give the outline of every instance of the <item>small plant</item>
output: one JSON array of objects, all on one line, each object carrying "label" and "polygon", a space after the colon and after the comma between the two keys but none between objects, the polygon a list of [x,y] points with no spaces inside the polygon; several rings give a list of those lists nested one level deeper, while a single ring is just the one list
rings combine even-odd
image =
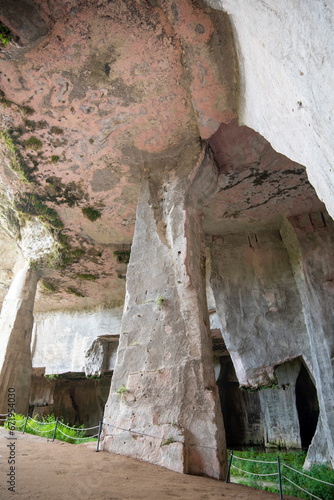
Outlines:
[{"label": "small plant", "polygon": [[19,151],[17,146],[14,142],[8,130],[3,130],[0,135],[1,141],[5,148],[4,152],[6,156],[9,160],[9,166],[11,170],[18,174],[18,175],[23,182],[29,182],[33,179],[32,170],[25,163],[22,156]]},{"label": "small plant", "polygon": [[42,280],[41,283],[43,289],[48,291],[51,292],[55,292],[56,290],[55,286],[50,282],[45,280]]},{"label": "small plant", "polygon": [[41,149],[43,145],[41,140],[37,139],[37,138],[33,136],[26,140],[25,142],[25,146],[28,148],[32,149],[37,150]]},{"label": "small plant", "polygon": [[51,133],[58,135],[62,135],[63,133],[63,129],[61,128],[55,127],[57,126],[52,126],[51,129]]},{"label": "small plant", "polygon": [[157,307],[160,307],[164,301],[165,300],[163,296],[159,296],[156,300],[155,303]]},{"label": "small plant", "polygon": [[125,395],[128,391],[128,390],[124,384],[122,384],[122,386],[117,389],[116,392],[119,398],[121,398],[121,400],[125,400]]},{"label": "small plant", "polygon": [[56,380],[61,378],[62,377],[58,374],[52,374],[48,375],[44,375],[44,378],[48,380]]},{"label": "small plant", "polygon": [[134,347],[139,345],[137,341],[133,341],[130,345],[129,347]]},{"label": "small plant", "polygon": [[177,441],[174,441],[176,440],[171,437],[168,437],[167,439],[162,442],[160,446],[162,447],[163,446],[167,446]]},{"label": "small plant", "polygon": [[116,260],[120,263],[128,264],[129,263],[130,255],[130,250],[117,250],[113,252],[113,255],[118,259]]},{"label": "small plant", "polygon": [[44,204],[42,200],[37,195],[27,192],[22,194],[18,196],[14,202],[14,208],[19,212],[23,214],[37,216],[41,222],[45,223],[57,229],[63,229],[63,223],[55,210],[51,208]]},{"label": "small plant", "polygon": [[22,111],[23,115],[28,116],[30,116],[35,113],[35,110],[32,108],[26,105],[24,105],[20,107],[21,111]]},{"label": "small plant", "polygon": [[67,290],[69,293],[73,294],[78,297],[84,297],[84,295],[75,289],[71,287],[68,287]]},{"label": "small plant", "polygon": [[12,34],[11,30],[10,30],[0,22],[0,47],[4,47],[3,48],[7,47],[10,42],[12,39]]},{"label": "small plant", "polygon": [[60,159],[61,158],[57,155],[52,155],[51,157],[51,161],[53,164],[57,163]]},{"label": "small plant", "polygon": [[95,281],[98,277],[97,275],[91,274],[85,274],[77,273],[77,277],[83,280],[90,281]]},{"label": "small plant", "polygon": [[97,220],[97,219],[101,217],[101,213],[97,210],[96,210],[91,207],[86,207],[81,209],[84,216],[85,217],[91,221],[93,222]]}]

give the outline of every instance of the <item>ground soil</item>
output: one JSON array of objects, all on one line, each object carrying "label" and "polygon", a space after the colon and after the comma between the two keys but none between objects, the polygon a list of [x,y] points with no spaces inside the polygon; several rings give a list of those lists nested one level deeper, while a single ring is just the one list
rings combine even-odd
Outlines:
[{"label": "ground soil", "polygon": [[[228,484],[208,478],[179,474],[160,467],[133,459],[101,451],[96,453],[96,443],[90,443],[75,445],[15,432],[16,493],[7,490],[6,475],[9,471],[7,444],[11,442],[7,431],[0,427],[0,499],[45,500],[89,500],[93,499],[104,500],[125,500],[130,499],[141,500],[169,500],[173,498],[185,500],[214,500],[218,499],[253,500],[278,500],[279,495],[235,484]],[[285,500],[295,498],[283,495]]]}]

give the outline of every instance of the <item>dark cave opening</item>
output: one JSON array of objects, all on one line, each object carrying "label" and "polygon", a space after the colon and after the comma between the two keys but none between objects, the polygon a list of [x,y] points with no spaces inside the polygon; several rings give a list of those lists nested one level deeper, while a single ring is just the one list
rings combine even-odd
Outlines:
[{"label": "dark cave opening", "polygon": [[319,414],[319,407],[316,388],[310,377],[308,372],[304,365],[302,364],[296,383],[296,404],[299,418],[300,432],[302,447],[306,449],[310,445],[316,430]]}]

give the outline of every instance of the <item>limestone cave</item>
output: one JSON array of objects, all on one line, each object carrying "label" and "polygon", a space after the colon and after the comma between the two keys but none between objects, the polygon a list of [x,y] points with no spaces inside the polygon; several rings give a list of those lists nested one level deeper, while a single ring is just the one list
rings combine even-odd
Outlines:
[{"label": "limestone cave", "polygon": [[[282,447],[307,450],[306,467],[316,463],[334,464],[334,300],[334,268],[333,75],[333,4],[308,0],[304,3],[245,0],[0,0],[0,303],[0,413],[6,413],[8,388],[16,388],[16,412],[31,416],[55,414],[73,425],[94,426],[103,421],[101,444],[103,450],[144,460],[179,472],[221,478],[226,476],[228,446]],[[135,439],[128,429],[140,432],[141,439]]]}]

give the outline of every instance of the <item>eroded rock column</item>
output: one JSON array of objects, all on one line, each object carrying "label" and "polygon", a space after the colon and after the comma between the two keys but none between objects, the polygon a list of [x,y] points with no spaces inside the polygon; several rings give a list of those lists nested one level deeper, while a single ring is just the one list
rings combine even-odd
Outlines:
[{"label": "eroded rock column", "polygon": [[218,479],[225,473],[226,461],[224,430],[214,375],[212,351],[205,291],[205,252],[200,211],[203,200],[213,194],[216,184],[216,169],[209,155],[205,152],[193,174],[181,180],[176,178],[170,173],[161,186],[162,202],[156,205],[153,179],[143,183],[138,204],[135,232],[127,275],[126,296],[118,356],[110,394],[106,407],[103,437],[103,449],[145,460],[182,473],[204,474]]},{"label": "eroded rock column", "polygon": [[333,262],[334,238],[334,221],[325,213],[318,212],[291,218],[283,224],[281,233],[288,252],[302,303],[310,348],[310,357],[306,358],[309,369],[314,378],[318,397],[320,414],[316,431],[308,452],[306,463],[309,466],[317,462],[329,462],[333,467],[334,463],[334,380],[333,375],[334,341],[333,331],[334,317],[334,271]]},{"label": "eroded rock column", "polygon": [[25,414],[28,408],[29,394],[31,381],[32,367],[30,347],[31,338],[31,334],[33,326],[33,310],[38,278],[38,272],[27,265],[17,273],[11,285],[2,307],[0,323],[0,413],[7,413],[8,405],[7,400],[8,388],[15,388],[15,412]]}]

